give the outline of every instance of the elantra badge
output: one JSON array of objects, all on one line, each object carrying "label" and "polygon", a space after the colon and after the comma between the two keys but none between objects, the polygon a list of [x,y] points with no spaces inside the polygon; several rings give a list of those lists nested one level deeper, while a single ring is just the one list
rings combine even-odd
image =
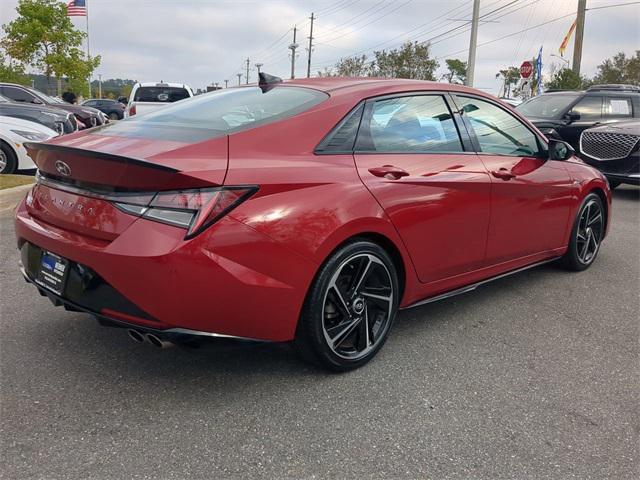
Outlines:
[{"label": "elantra badge", "polygon": [[65,176],[70,176],[71,172],[71,170],[69,166],[64,162],[60,160],[57,160],[54,165],[57,172],[62,175]]}]

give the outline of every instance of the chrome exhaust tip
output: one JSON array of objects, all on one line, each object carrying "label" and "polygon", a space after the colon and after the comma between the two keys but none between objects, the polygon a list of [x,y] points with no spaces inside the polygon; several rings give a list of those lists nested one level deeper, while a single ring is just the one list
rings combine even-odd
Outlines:
[{"label": "chrome exhaust tip", "polygon": [[174,345],[173,343],[167,340],[160,338],[157,336],[151,333],[147,333],[145,336],[147,341],[157,348],[166,348],[170,347]]},{"label": "chrome exhaust tip", "polygon": [[145,338],[143,334],[140,332],[136,330],[132,329],[127,329],[127,332],[130,338],[135,342],[139,344],[141,344],[145,342]]}]

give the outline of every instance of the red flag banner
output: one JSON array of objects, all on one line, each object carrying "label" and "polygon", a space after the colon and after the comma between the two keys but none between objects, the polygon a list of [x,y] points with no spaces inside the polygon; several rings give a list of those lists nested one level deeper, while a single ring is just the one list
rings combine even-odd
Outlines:
[{"label": "red flag banner", "polygon": [[568,32],[565,36],[559,48],[559,52],[562,57],[568,45],[570,39],[576,27],[576,24],[577,20],[574,20]]}]

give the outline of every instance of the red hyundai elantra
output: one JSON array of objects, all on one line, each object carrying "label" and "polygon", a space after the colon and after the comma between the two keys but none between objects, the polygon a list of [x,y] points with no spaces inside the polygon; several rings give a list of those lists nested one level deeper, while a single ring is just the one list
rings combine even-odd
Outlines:
[{"label": "red hyundai elantra", "polygon": [[103,323],[127,328],[134,339],[158,344],[188,342],[199,337],[234,337],[267,341],[293,341],[303,356],[333,370],[356,368],[371,359],[383,345],[399,308],[408,308],[473,289],[480,283],[555,259],[572,270],[583,270],[593,263],[609,225],[611,197],[607,182],[599,172],[577,159],[566,143],[547,139],[514,110],[487,94],[462,86],[421,81],[329,78],[286,81],[262,74],[260,85],[221,90],[180,102],[159,111],[28,147],[39,169],[37,183],[16,211],[16,229],[24,276],[57,305],[93,314]]}]

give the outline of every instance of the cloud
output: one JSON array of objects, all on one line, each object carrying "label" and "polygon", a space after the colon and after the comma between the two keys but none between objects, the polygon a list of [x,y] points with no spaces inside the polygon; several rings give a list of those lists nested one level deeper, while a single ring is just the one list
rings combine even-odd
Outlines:
[{"label": "cloud", "polygon": [[[471,2],[467,0],[441,1],[415,0],[288,1],[252,0],[90,0],[91,52],[102,56],[102,63],[98,71],[105,78],[131,78],[143,81],[173,81],[187,83],[196,88],[227,79],[233,84],[237,81],[236,73],[244,72],[245,59],[250,57],[250,77],[256,79],[255,62],[264,63],[263,70],[286,77],[290,67],[288,44],[292,41],[292,27],[298,25],[298,43],[297,76],[305,75],[310,12],[318,14],[314,29],[316,42],[312,55],[313,72],[334,64],[337,59],[358,52],[370,54],[375,49],[398,47],[405,40],[433,41],[432,51],[443,66],[448,53],[462,51],[453,56],[465,60],[469,37],[467,21],[471,14]],[[500,8],[492,15],[494,22],[482,23],[479,29],[476,74],[476,86],[496,93],[499,83],[494,79],[496,71],[509,65],[519,65],[523,60],[533,57],[543,44],[546,66],[560,62],[552,57],[573,19],[569,17],[529,31],[522,30],[576,11],[577,0],[521,0],[511,6],[508,0],[481,3],[481,15]],[[621,51],[631,54],[640,44],[640,5],[588,11],[587,16],[582,69],[586,75],[594,75],[597,64]],[[0,16],[5,24],[15,17],[16,0],[1,0]],[[523,32],[485,46],[481,44],[515,32]],[[85,29],[85,19],[76,17],[72,19],[79,29]],[[592,0],[588,7],[605,6],[607,1]],[[564,56],[571,58],[571,46]]]}]

